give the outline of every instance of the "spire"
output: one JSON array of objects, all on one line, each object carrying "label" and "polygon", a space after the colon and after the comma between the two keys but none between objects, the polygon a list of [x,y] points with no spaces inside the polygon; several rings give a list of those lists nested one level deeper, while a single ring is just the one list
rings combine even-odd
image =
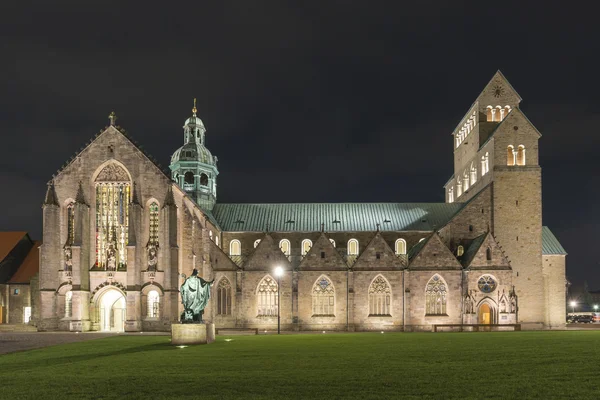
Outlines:
[{"label": "spire", "polygon": [[81,204],[85,204],[87,205],[85,198],[83,189],[82,185],[82,181],[80,181],[79,184],[78,190],[76,196],[76,203]]},{"label": "spire", "polygon": [[47,190],[45,198],[44,205],[54,205],[59,206],[58,202],[53,180],[48,183],[48,185]]},{"label": "spire", "polygon": [[169,206],[174,206],[175,204],[172,188],[171,184],[170,186],[169,184],[166,196],[163,204],[163,208]]},{"label": "spire", "polygon": [[110,125],[113,126],[114,126],[117,118],[115,113],[113,110],[109,115],[108,117],[110,121]]},{"label": "spire", "polygon": [[196,103],[196,99],[195,97],[193,101],[194,105],[192,109],[193,117],[196,117],[197,112]]}]

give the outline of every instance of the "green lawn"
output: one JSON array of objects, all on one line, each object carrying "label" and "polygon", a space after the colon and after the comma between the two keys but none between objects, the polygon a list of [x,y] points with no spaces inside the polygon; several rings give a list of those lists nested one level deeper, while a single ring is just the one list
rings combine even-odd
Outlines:
[{"label": "green lawn", "polygon": [[171,346],[167,336],[120,336],[0,356],[0,399],[34,398],[47,399],[72,398],[140,398],[153,400],[163,398],[309,398],[313,399],[444,398],[504,398],[508,399],[553,398],[600,399],[600,331],[564,332],[446,333],[377,333],[218,337],[216,342],[209,345],[178,348]]}]

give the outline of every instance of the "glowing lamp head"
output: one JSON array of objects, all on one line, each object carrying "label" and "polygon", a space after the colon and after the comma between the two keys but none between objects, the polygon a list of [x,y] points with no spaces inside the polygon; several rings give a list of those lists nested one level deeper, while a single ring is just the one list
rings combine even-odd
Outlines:
[{"label": "glowing lamp head", "polygon": [[571,301],[570,305],[573,307],[574,307],[578,304],[574,301]]},{"label": "glowing lamp head", "polygon": [[274,272],[277,277],[281,277],[283,274],[283,268],[280,266],[278,266],[276,267]]},{"label": "glowing lamp head", "polygon": [[595,305],[593,306],[594,310],[598,310],[599,306],[597,305]]}]

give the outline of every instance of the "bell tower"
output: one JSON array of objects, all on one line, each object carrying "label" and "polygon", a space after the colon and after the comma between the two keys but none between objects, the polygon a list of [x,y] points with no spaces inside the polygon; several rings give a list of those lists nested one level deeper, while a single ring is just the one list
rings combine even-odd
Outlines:
[{"label": "bell tower", "polygon": [[184,131],[184,145],[175,151],[172,156],[170,166],[172,178],[200,207],[209,211],[213,208],[216,202],[217,192],[217,187],[216,180],[218,173],[217,164],[217,160],[205,146],[205,135],[206,129],[201,119],[197,116],[196,99],[194,99],[194,105],[192,111],[192,116],[186,120],[183,127]]}]

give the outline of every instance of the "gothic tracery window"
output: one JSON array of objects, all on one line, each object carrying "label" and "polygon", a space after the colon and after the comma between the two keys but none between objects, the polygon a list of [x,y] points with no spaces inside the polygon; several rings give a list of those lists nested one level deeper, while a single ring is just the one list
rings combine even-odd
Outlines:
[{"label": "gothic tracery window", "polygon": [[160,298],[159,293],[155,290],[153,290],[148,293],[147,298],[147,316],[150,318],[158,318],[159,316],[159,312]]},{"label": "gothic tracery window", "polygon": [[231,284],[227,278],[223,277],[219,282],[217,289],[217,315],[231,315]]},{"label": "gothic tracery window", "polygon": [[497,287],[497,283],[494,278],[490,275],[484,275],[478,279],[478,287],[481,292],[486,293],[492,293],[496,288]]},{"label": "gothic tracery window", "polygon": [[158,245],[159,219],[159,207],[157,202],[151,202],[149,209],[149,243],[151,244]]},{"label": "gothic tracery window", "polygon": [[74,241],[75,223],[75,217],[74,210],[75,204],[74,202],[70,202],[67,206],[67,241],[66,245],[73,245]]},{"label": "gothic tracery window", "polygon": [[258,285],[257,294],[257,315],[260,317],[274,317],[278,315],[278,286],[276,280],[269,276],[265,276]]},{"label": "gothic tracery window", "polygon": [[312,293],[312,310],[313,316],[333,316],[335,312],[335,294],[333,286],[330,280],[327,277],[323,276],[317,280],[313,286]]},{"label": "gothic tracery window", "polygon": [[130,196],[130,184],[127,172],[121,167],[115,164],[109,164],[104,167],[95,180],[96,194],[96,267],[103,269],[113,270],[126,267],[126,248],[128,237],[128,224]]},{"label": "gothic tracery window", "polygon": [[387,281],[380,275],[374,279],[369,288],[369,301],[368,299],[369,307],[369,316],[387,315],[391,315],[391,288]]},{"label": "gothic tracery window", "polygon": [[447,287],[445,283],[439,275],[435,274],[429,281],[426,287],[426,315],[447,315],[446,309]]}]

